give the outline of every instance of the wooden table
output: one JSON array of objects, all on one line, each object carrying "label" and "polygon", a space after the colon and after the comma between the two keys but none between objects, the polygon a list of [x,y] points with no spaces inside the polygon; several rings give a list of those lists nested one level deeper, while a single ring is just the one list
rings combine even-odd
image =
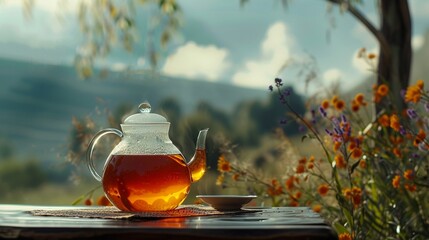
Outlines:
[{"label": "wooden table", "polygon": [[123,220],[88,218],[54,217],[48,216],[34,216],[28,211],[39,209],[60,209],[68,208],[72,209],[78,207],[68,207],[58,206],[54,207],[21,205],[0,205],[0,239],[128,239],[229,239],[338,239],[337,235],[331,227],[317,214],[306,208],[300,207],[261,208],[256,211],[251,211],[238,214],[219,215],[155,219]]}]

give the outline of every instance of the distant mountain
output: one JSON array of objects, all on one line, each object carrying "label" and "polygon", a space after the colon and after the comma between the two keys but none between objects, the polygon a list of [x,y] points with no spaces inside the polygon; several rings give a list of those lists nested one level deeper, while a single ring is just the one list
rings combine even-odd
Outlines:
[{"label": "distant mountain", "polygon": [[266,99],[268,94],[263,90],[247,89],[225,84],[197,81],[160,76],[154,77],[149,74],[114,74],[102,79],[95,79],[84,81],[78,79],[73,67],[41,64],[0,59],[0,138],[4,138],[12,144],[17,152],[24,155],[30,155],[42,160],[49,161],[54,160],[57,154],[65,150],[71,127],[71,120],[73,116],[82,117],[95,114],[97,108],[102,108],[106,106],[113,110],[124,103],[137,105],[146,100],[150,102],[154,110],[160,101],[168,97],[174,97],[180,105],[184,113],[191,112],[200,101],[206,101],[218,108],[225,111],[231,111],[235,105],[242,101]]}]

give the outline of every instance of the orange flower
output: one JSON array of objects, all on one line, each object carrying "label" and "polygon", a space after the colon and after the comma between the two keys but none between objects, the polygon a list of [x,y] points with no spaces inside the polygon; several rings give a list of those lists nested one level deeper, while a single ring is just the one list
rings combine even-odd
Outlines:
[{"label": "orange flower", "polygon": [[240,176],[240,174],[236,173],[233,175],[232,174],[232,178],[234,181],[238,181]]},{"label": "orange flower", "polygon": [[301,198],[302,194],[299,190],[298,192],[296,192],[293,196],[294,199],[297,200]]},{"label": "orange flower", "polygon": [[278,183],[277,179],[272,179],[271,185],[267,190],[268,195],[273,196],[281,195],[283,193],[282,186]]},{"label": "orange flower", "polygon": [[424,130],[422,129],[420,129],[413,142],[413,145],[417,147],[418,147],[420,143],[424,141],[426,137],[426,134]]},{"label": "orange flower", "polygon": [[408,102],[412,102],[416,103],[420,101],[421,95],[424,87],[424,83],[423,80],[418,80],[416,84],[417,85],[412,85],[408,87],[405,96],[405,101]]},{"label": "orange flower", "polygon": [[365,160],[362,159],[359,163],[359,166],[364,169],[365,169],[367,165]]},{"label": "orange flower", "polygon": [[419,79],[416,83],[416,86],[421,90],[423,90],[424,86],[424,81],[420,79],[420,81]]},{"label": "orange flower", "polygon": [[305,171],[305,164],[298,164],[298,165],[296,169],[296,173],[301,174],[299,173],[304,173]]},{"label": "orange flower", "polygon": [[298,207],[299,205],[300,204],[296,201],[291,201],[289,204],[289,206],[294,207]]},{"label": "orange flower", "polygon": [[286,189],[289,190],[293,189],[294,185],[294,176],[290,176],[285,182]]},{"label": "orange flower", "polygon": [[329,190],[329,186],[326,184],[321,184],[318,188],[318,192],[321,196],[325,196],[328,192]]},{"label": "orange flower", "polygon": [[376,54],[372,53],[370,53],[367,55],[368,59],[372,59],[376,58]]},{"label": "orange flower", "polygon": [[352,190],[352,201],[355,207],[359,205],[360,205],[361,201],[362,191],[361,189],[357,187],[353,187]]},{"label": "orange flower", "polygon": [[298,160],[299,165],[300,164],[305,164],[307,161],[306,157],[304,157]]},{"label": "orange flower", "polygon": [[356,103],[357,102],[353,100],[352,103],[351,110],[354,112],[358,112],[360,108],[360,105]]},{"label": "orange flower", "polygon": [[356,159],[361,157],[363,153],[361,149],[357,147],[355,148],[354,148],[352,153],[352,157]]},{"label": "orange flower", "polygon": [[399,158],[403,157],[402,156],[402,154],[399,148],[396,147],[392,149],[394,150],[392,151],[395,156]]},{"label": "orange flower", "polygon": [[395,188],[399,188],[400,180],[401,177],[398,175],[397,175],[393,178],[392,183],[393,187]]},{"label": "orange flower", "polygon": [[361,189],[357,187],[353,187],[352,189],[348,188],[346,188],[342,190],[343,196],[347,199],[352,201],[354,206],[357,207],[361,202],[362,191]]},{"label": "orange flower", "polygon": [[391,138],[389,138],[392,144],[395,145],[401,144],[403,142],[403,138],[400,136],[395,136],[397,137],[391,136],[389,137]]},{"label": "orange flower", "polygon": [[339,233],[338,240],[352,240],[352,238],[350,234],[348,233],[341,233],[340,235]]},{"label": "orange flower", "polygon": [[381,96],[382,97],[386,96],[388,94],[389,90],[389,89],[388,85],[384,84],[382,84],[378,86],[377,90],[377,94]]},{"label": "orange flower", "polygon": [[327,109],[329,106],[329,101],[327,100],[323,100],[321,104],[321,106],[323,109]]},{"label": "orange flower", "polygon": [[409,192],[413,192],[416,191],[416,185],[412,184],[405,184],[405,189],[409,191]]},{"label": "orange flower", "polygon": [[384,127],[388,127],[390,124],[390,119],[388,115],[387,114],[383,114],[378,120],[378,123]]},{"label": "orange flower", "polygon": [[342,143],[340,142],[334,142],[333,148],[334,146],[334,151],[338,151]]},{"label": "orange flower", "polygon": [[339,99],[339,97],[335,95],[334,95],[331,100],[331,102],[334,106],[335,104]]},{"label": "orange flower", "polygon": [[307,165],[308,170],[309,169],[313,169],[314,167],[314,163],[313,162],[309,162]]},{"label": "orange flower", "polygon": [[414,171],[411,169],[409,169],[405,171],[403,175],[405,179],[412,181],[414,178]]},{"label": "orange flower", "polygon": [[347,198],[348,199],[350,199],[352,196],[352,192],[350,188],[346,188],[342,190],[343,196]]},{"label": "orange flower", "polygon": [[229,161],[226,160],[224,156],[225,155],[221,155],[218,159],[218,171],[223,172],[227,172],[231,171],[231,167]]},{"label": "orange flower", "polygon": [[390,118],[390,127],[396,131],[397,132],[399,132],[400,128],[400,125],[399,118],[396,114],[392,114]]},{"label": "orange flower", "polygon": [[345,106],[345,102],[342,100],[337,100],[334,105],[336,110],[341,111],[343,110]]},{"label": "orange flower", "polygon": [[356,142],[352,141],[351,141],[348,146],[348,150],[351,151],[357,147],[358,146]]},{"label": "orange flower", "polygon": [[320,213],[322,208],[322,205],[318,204],[315,204],[312,208],[313,211],[317,213]]},{"label": "orange flower", "polygon": [[91,198],[87,198],[84,202],[84,204],[88,206],[92,205],[92,199]]},{"label": "orange flower", "polygon": [[364,99],[364,95],[363,93],[359,93],[355,95],[354,99],[356,102],[357,103],[360,105],[364,105],[365,103]]},{"label": "orange flower", "polygon": [[271,185],[274,186],[278,186],[279,184],[277,179],[272,179],[271,181]]},{"label": "orange flower", "polygon": [[334,159],[336,164],[336,167],[342,169],[346,168],[347,164],[344,158],[341,154],[337,154]]}]

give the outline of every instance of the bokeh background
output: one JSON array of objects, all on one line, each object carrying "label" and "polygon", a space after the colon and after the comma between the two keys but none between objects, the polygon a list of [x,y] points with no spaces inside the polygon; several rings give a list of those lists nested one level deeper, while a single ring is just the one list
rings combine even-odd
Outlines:
[{"label": "bokeh background", "polygon": [[[286,113],[268,87],[277,76],[293,89],[292,97],[295,108],[303,114],[307,100],[324,93],[332,92],[351,97],[357,92],[369,93],[375,80],[371,67],[377,59],[369,63],[356,55],[363,47],[368,52],[378,53],[378,43],[361,23],[337,6],[322,0],[271,1],[195,1],[133,1],[1,0],[0,6],[0,145],[0,203],[69,204],[99,184],[90,176],[84,161],[84,154],[88,140],[99,128],[118,127],[123,118],[137,111],[137,106],[144,101],[149,101],[154,112],[165,115],[171,123],[170,136],[188,159],[192,154],[198,129],[209,127],[208,152],[208,175],[191,189],[193,194],[223,191],[214,185],[219,148],[227,141],[240,152],[244,162],[271,173],[276,149],[275,129],[282,128],[296,151],[312,151],[300,143],[300,126],[294,123],[280,124]],[[413,66],[411,80],[426,79],[429,75],[426,60],[429,56],[429,2],[425,0],[409,0],[413,29]],[[356,1],[359,9],[378,27],[379,18],[376,1]],[[111,140],[97,155],[100,169],[115,139]]]}]

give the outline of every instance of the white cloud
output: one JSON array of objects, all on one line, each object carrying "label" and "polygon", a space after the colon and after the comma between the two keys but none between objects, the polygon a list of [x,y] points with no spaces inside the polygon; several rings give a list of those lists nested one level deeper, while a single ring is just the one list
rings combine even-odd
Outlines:
[{"label": "white cloud", "polygon": [[288,31],[287,26],[281,22],[276,22],[270,26],[261,45],[261,56],[257,59],[250,60],[246,61],[242,69],[241,69],[232,76],[233,83],[238,85],[257,88],[261,87],[266,88],[272,81],[281,68],[290,57],[290,48],[295,42]]},{"label": "white cloud", "polygon": [[413,50],[417,50],[421,48],[423,45],[425,41],[424,37],[421,35],[417,35],[412,37],[412,46]]},{"label": "white cloud", "polygon": [[329,69],[323,73],[323,78],[325,83],[328,83],[325,85],[330,86],[334,84],[339,83],[343,75],[341,71],[339,69],[335,68],[330,68],[332,69]]},{"label": "white cloud", "polygon": [[119,63],[113,63],[111,66],[111,70],[116,72],[120,72],[125,70],[129,67],[128,66],[127,64],[118,62]]},{"label": "white cloud", "polygon": [[167,58],[162,70],[164,74],[172,76],[179,76],[192,79],[201,78],[211,81],[219,80],[222,75],[228,68],[230,64],[227,59],[229,52],[227,49],[219,48],[213,45],[206,46],[198,45],[193,42],[187,42],[186,44],[180,47],[171,55]]},{"label": "white cloud", "polygon": [[71,44],[75,44],[76,36],[69,33],[76,28],[76,21],[65,21],[67,17],[73,16],[77,9],[78,1],[65,0],[55,1],[46,1],[38,0],[28,6],[24,1],[8,0],[0,1],[0,31],[9,33],[1,37],[0,42],[9,43],[9,42],[18,43],[34,48],[52,48],[64,46],[64,43]]}]

